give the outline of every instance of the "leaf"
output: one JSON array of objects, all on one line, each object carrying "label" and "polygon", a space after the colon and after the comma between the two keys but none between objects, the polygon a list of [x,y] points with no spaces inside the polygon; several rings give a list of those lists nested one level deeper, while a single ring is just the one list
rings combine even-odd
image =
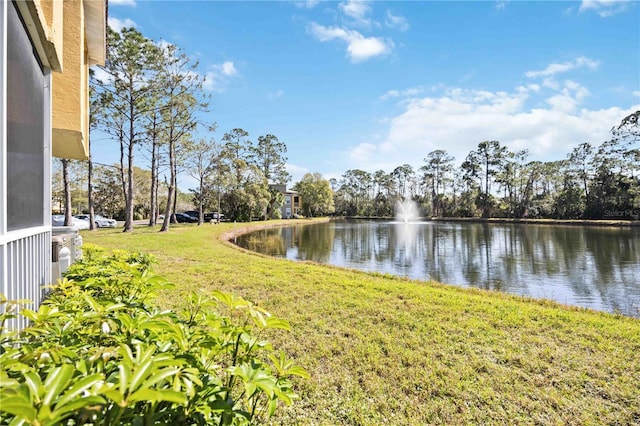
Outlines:
[{"label": "leaf", "polygon": [[285,320],[273,317],[269,317],[266,322],[266,326],[269,328],[281,329],[289,331],[291,330],[290,324]]},{"label": "leaf", "polygon": [[45,381],[44,386],[46,388],[46,392],[42,402],[43,406],[50,406],[56,397],[57,398],[62,391],[67,385],[73,375],[75,369],[72,364],[64,364],[55,368],[50,372]]},{"label": "leaf", "polygon": [[119,371],[119,386],[120,394],[124,397],[128,390],[131,377],[131,370],[126,366],[121,363],[118,367]]},{"label": "leaf", "polygon": [[252,305],[250,305],[249,308],[249,313],[256,325],[263,328],[267,326],[267,321],[265,317],[268,317],[269,314],[265,311],[264,310],[259,308]]},{"label": "leaf", "polygon": [[271,399],[268,404],[268,415],[269,417],[273,416],[276,410],[277,406],[277,399]]},{"label": "leaf", "polygon": [[270,354],[269,357],[278,371],[279,376],[284,377],[295,375],[305,379],[311,378],[307,371],[303,368],[299,366],[294,365],[293,361],[286,359],[285,354],[281,351],[278,358],[275,354]]},{"label": "leaf", "polygon": [[232,374],[242,378],[248,396],[252,396],[258,387],[270,397],[272,397],[276,388],[276,381],[274,377],[269,374],[264,368],[257,367],[257,365],[243,364],[230,369]]},{"label": "leaf", "polygon": [[44,390],[40,377],[36,373],[32,372],[27,372],[29,373],[24,374],[25,383],[29,390],[33,399],[33,397],[37,398],[37,403],[39,403],[43,395]]},{"label": "leaf", "polygon": [[111,388],[102,388],[100,391],[102,395],[103,395],[107,398],[120,406],[123,406],[124,399],[123,395],[119,389]]},{"label": "leaf", "polygon": [[67,403],[75,398],[90,388],[96,385],[104,380],[104,376],[101,374],[92,374],[92,375],[84,377],[79,380],[71,386],[57,402],[56,404],[56,408]]},{"label": "leaf", "polygon": [[151,378],[144,382],[141,386],[143,388],[150,388],[156,384],[178,373],[181,370],[178,368],[166,368],[158,372],[156,372]]},{"label": "leaf", "polygon": [[16,394],[10,395],[6,392],[0,392],[0,399],[2,402],[0,405],[0,412],[4,412],[26,420],[31,424],[36,417],[38,413],[29,400],[24,398],[20,395]]},{"label": "leaf", "polygon": [[9,377],[4,371],[0,371],[0,388],[9,388],[16,387],[20,384],[17,380],[9,378]]},{"label": "leaf", "polygon": [[147,401],[153,403],[163,401],[176,403],[182,405],[186,405],[188,400],[184,394],[171,390],[142,389],[135,392],[129,397],[128,402],[133,403],[140,401]]},{"label": "leaf", "polygon": [[[130,364],[133,364],[134,359],[133,354],[130,347],[127,345],[121,345],[119,351],[119,352],[123,358],[123,362],[124,361]],[[126,315],[125,316],[125,317],[130,318],[130,316]]]},{"label": "leaf", "polygon": [[305,379],[310,379],[311,377],[309,373],[302,367],[298,366],[292,366],[294,367],[290,367],[287,371],[287,375],[289,376],[293,375],[298,376]]},{"label": "leaf", "polygon": [[282,389],[276,388],[274,391],[276,397],[282,401],[287,405],[290,406],[293,402],[291,396],[294,395],[293,392],[287,389]]},{"label": "leaf", "polygon": [[148,377],[152,373],[153,365],[153,359],[147,359],[140,365],[136,366],[131,382],[128,388],[132,392],[137,389],[144,379]]},{"label": "leaf", "polygon": [[231,309],[243,309],[250,305],[250,303],[242,298],[232,295],[233,294],[224,293],[218,290],[214,290],[212,293],[213,297],[226,305]]},{"label": "leaf", "polygon": [[104,405],[106,401],[104,397],[95,395],[91,396],[80,398],[70,402],[67,404],[61,407],[56,406],[56,408],[51,414],[51,420],[47,423],[53,425],[59,424],[60,420],[61,420],[69,414],[80,410],[86,407],[91,407]]}]

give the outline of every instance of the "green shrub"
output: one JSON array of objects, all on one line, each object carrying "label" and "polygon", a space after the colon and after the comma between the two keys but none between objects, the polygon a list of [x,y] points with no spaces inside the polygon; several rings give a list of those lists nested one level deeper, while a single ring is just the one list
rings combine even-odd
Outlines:
[{"label": "green shrub", "polygon": [[5,320],[13,315],[11,302],[2,299],[5,309],[0,318],[0,425],[80,425],[209,425],[254,424],[262,422],[274,414],[279,400],[289,405],[296,397],[289,380],[291,376],[307,377],[305,370],[296,366],[258,337],[266,329],[289,329],[288,323],[243,299],[220,292],[192,295],[184,311],[178,313],[159,309],[150,303],[150,297],[171,286],[166,280],[151,271],[151,256],[120,251],[109,254],[95,247],[85,246],[85,260],[73,265],[36,312],[24,309],[19,313],[30,319],[31,325],[19,332],[4,330]]}]

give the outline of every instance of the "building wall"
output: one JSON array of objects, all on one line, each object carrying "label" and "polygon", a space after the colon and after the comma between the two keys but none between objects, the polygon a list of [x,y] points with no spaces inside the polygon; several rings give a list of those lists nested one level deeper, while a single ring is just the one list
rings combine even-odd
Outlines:
[{"label": "building wall", "polygon": [[[64,48],[62,53],[63,65],[63,73],[53,73],[53,91],[52,95],[53,109],[53,153],[55,157],[83,160],[88,158],[89,151],[88,142],[89,117],[88,113],[89,99],[88,69],[89,65],[89,53],[85,36],[85,9],[82,1],[64,1],[63,12],[65,24],[62,31]],[[75,25],[66,25],[66,23],[75,23]]]},{"label": "building wall", "polygon": [[294,191],[287,190],[285,185],[270,185],[270,187],[278,191],[283,194],[284,198],[284,202],[281,208],[281,217],[285,219],[292,218],[301,213],[301,199],[298,193]]},{"label": "building wall", "polygon": [[[22,0],[0,2],[0,292],[11,300],[27,299],[31,301],[29,308],[36,309],[43,297],[44,287],[51,282],[51,152],[66,158],[86,158],[88,153],[88,65],[105,60],[106,0]],[[25,324],[24,320],[11,320],[7,326],[11,328],[22,328]]]}]

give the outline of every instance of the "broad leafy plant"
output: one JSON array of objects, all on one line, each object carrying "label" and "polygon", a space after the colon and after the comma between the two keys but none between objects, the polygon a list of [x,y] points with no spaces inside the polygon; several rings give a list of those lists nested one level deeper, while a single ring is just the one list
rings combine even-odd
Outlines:
[{"label": "broad leafy plant", "polygon": [[220,292],[191,295],[182,312],[162,310],[150,303],[154,294],[171,286],[166,280],[152,272],[150,256],[124,252],[107,253],[96,247],[85,247],[85,260],[73,265],[36,312],[23,308],[20,313],[30,320],[30,326],[18,332],[4,330],[6,320],[16,315],[15,303],[0,297],[4,309],[0,315],[0,425],[233,425],[262,423],[274,414],[279,402],[291,404],[296,397],[291,384],[291,376],[308,377],[307,372],[259,337],[268,329],[289,329],[288,323],[272,316],[265,310],[243,299]]}]

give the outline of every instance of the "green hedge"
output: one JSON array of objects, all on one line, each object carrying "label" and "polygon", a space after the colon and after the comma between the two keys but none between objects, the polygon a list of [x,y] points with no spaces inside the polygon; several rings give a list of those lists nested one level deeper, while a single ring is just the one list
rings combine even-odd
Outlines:
[{"label": "green hedge", "polygon": [[289,380],[291,376],[308,377],[305,371],[258,337],[266,329],[289,329],[288,323],[243,299],[220,292],[192,295],[186,309],[179,313],[158,309],[150,301],[154,295],[172,285],[151,271],[153,260],[149,255],[120,251],[107,253],[97,247],[85,246],[85,260],[73,265],[37,311],[22,309],[20,314],[30,319],[31,325],[18,333],[5,329],[6,320],[14,316],[13,303],[2,298],[4,309],[0,317],[0,425],[117,425],[228,425],[261,423],[274,414],[279,401],[290,404],[296,397]]}]

